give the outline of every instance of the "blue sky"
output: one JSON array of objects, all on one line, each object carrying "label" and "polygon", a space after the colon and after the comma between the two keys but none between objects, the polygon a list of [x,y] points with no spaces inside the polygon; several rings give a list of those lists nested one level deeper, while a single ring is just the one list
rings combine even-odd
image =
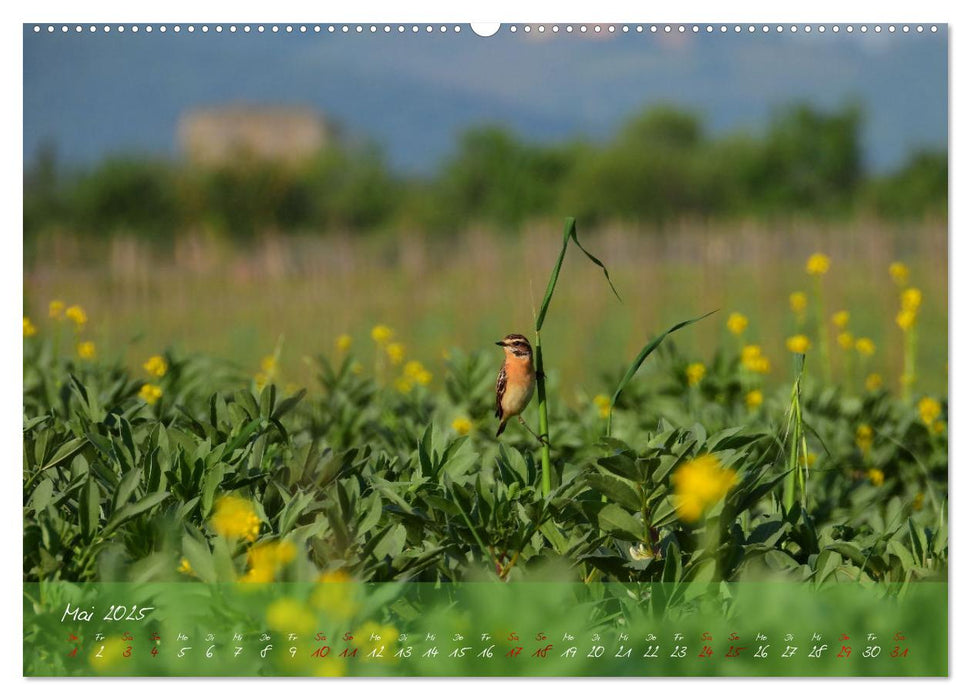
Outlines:
[{"label": "blue sky", "polygon": [[351,133],[381,144],[396,169],[428,173],[450,152],[461,130],[482,123],[503,123],[527,138],[548,141],[578,136],[604,140],[631,115],[654,103],[676,104],[698,112],[714,133],[738,129],[757,131],[779,107],[798,100],[829,108],[858,99],[866,116],[864,139],[866,164],[877,171],[895,167],[913,148],[947,146],[947,33],[817,34],[618,34],[596,38],[502,31],[489,39],[477,37],[464,26],[462,34],[248,34],[100,33],[36,33],[24,26],[24,157],[28,163],[41,143],[54,143],[65,162],[89,164],[111,153],[131,151],[176,155],[175,132],[180,113],[195,107],[232,102],[313,106],[340,123]]}]

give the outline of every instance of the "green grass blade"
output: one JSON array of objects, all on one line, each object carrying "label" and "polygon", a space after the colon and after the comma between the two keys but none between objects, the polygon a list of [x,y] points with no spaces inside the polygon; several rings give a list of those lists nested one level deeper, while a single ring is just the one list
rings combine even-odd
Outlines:
[{"label": "green grass blade", "polygon": [[612,291],[619,300],[620,298],[609,276],[609,272],[603,263],[584,248],[580,243],[577,236],[575,218],[567,216],[564,226],[564,234],[561,249],[551,275],[536,321],[536,331],[539,332],[542,328],[556,285],[567,249],[571,240],[586,256],[592,262],[601,268]]},{"label": "green grass blade", "polygon": [[637,372],[643,363],[660,345],[668,335],[686,326],[697,322],[717,312],[716,309],[701,316],[677,323],[662,334],[656,337],[642,349],[633,362],[620,382],[612,397],[610,406],[611,412],[616,403],[618,398]]}]

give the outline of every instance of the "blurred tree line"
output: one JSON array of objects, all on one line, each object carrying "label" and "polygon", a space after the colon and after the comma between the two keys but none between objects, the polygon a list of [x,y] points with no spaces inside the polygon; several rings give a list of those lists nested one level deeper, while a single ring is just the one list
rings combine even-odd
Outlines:
[{"label": "blurred tree line", "polygon": [[843,217],[864,213],[894,219],[947,215],[947,151],[917,151],[894,173],[869,176],[862,167],[861,140],[862,114],[853,104],[828,113],[802,104],[778,111],[762,134],[709,135],[697,115],[669,106],[653,106],[628,121],[605,144],[579,140],[550,144],[529,143],[503,127],[484,126],[463,133],[452,156],[430,178],[396,174],[374,146],[333,145],[299,166],[242,158],[222,166],[205,168],[182,162],[133,156],[112,157],[87,170],[70,172],[59,167],[53,149],[42,149],[24,175],[24,235],[59,228],[94,235],[124,231],[159,238],[199,226],[241,238],[268,231],[378,230],[406,226],[445,234],[477,223],[512,229],[530,219],[571,214],[589,223],[612,221],[659,223],[679,217],[727,218],[788,216]]}]

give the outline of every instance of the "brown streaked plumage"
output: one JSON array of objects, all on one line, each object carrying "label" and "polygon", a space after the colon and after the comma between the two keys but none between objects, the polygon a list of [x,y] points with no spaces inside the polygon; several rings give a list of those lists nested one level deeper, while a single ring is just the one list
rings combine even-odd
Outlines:
[{"label": "brown streaked plumage", "polygon": [[520,334],[509,334],[495,344],[504,347],[505,357],[497,378],[496,389],[496,416],[501,420],[496,435],[501,435],[509,419],[515,416],[519,416],[528,404],[534,392],[536,376],[533,364],[532,349],[528,340]]}]

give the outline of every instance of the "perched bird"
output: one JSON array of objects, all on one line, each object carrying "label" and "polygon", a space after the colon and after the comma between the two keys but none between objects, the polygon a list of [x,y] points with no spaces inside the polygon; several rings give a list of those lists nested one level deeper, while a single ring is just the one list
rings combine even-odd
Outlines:
[{"label": "perched bird", "polygon": [[495,344],[504,347],[505,357],[497,378],[496,387],[496,416],[501,420],[496,435],[501,435],[509,419],[517,415],[521,423],[535,436],[520,415],[531,399],[535,389],[536,375],[533,363],[533,355],[530,343],[522,334],[509,334]]}]

